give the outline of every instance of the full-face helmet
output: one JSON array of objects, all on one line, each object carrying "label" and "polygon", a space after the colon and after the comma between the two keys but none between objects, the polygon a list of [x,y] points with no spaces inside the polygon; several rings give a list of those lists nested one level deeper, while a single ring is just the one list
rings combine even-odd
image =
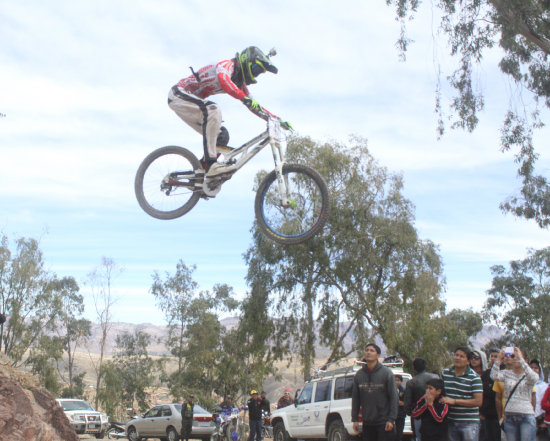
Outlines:
[{"label": "full-face helmet", "polygon": [[[237,55],[237,59],[243,76],[244,81],[247,85],[256,83],[257,82],[255,78],[262,73],[268,71],[276,74],[278,70],[271,62],[268,56],[267,56],[258,48],[254,46],[250,46]],[[268,55],[275,55],[275,51],[273,49]]]}]

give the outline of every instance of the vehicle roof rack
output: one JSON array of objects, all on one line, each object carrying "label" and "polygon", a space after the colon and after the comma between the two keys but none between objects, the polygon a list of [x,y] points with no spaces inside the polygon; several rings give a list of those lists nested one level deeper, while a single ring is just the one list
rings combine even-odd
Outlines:
[{"label": "vehicle roof rack", "polygon": [[314,379],[318,379],[330,376],[345,374],[349,372],[352,372],[360,368],[356,365],[350,365],[352,366],[348,366],[334,369],[330,370],[317,370],[313,375],[311,379],[314,380]]},{"label": "vehicle roof rack", "polygon": [[391,368],[392,367],[403,367],[404,362],[403,361],[400,356],[394,355],[389,356],[385,357],[382,363],[383,365]]}]

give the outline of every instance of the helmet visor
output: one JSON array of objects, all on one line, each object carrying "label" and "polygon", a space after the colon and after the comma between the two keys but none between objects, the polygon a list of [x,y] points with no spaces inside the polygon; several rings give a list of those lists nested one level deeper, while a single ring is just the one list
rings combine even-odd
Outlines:
[{"label": "helmet visor", "polygon": [[251,72],[253,77],[255,77],[262,73],[263,73],[267,70],[266,69],[261,61],[257,60],[251,66]]}]

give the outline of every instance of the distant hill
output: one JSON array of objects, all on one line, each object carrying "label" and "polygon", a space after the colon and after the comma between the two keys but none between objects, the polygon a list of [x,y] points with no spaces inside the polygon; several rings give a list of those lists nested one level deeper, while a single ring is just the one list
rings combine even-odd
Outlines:
[{"label": "distant hill", "polygon": [[[121,322],[113,322],[109,334],[107,345],[107,355],[113,355],[115,350],[116,340],[117,336],[126,332],[132,334],[138,331],[144,332],[148,334],[152,337],[152,343],[148,350],[149,354],[157,356],[170,355],[163,342],[167,339],[168,331],[166,325],[158,325],[147,323],[134,324]],[[491,340],[501,337],[504,333],[504,331],[495,326],[485,326],[473,340],[473,346],[477,348],[482,348]],[[92,335],[86,346],[88,351],[92,353],[99,353],[99,344],[101,336],[101,328],[96,324],[92,324]],[[221,320],[221,324],[229,329],[234,328],[238,323],[238,317],[229,317]],[[317,357],[320,359],[329,355],[329,351],[327,347],[318,346],[316,349]],[[351,349],[353,335],[344,338],[344,345],[345,349]],[[384,353],[386,349],[380,339],[376,339]]]}]

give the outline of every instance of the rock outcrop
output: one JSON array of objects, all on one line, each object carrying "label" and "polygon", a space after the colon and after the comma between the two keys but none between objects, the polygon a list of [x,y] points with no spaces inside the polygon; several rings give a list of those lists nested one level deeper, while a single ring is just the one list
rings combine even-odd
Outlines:
[{"label": "rock outcrop", "polygon": [[10,360],[0,353],[0,441],[78,441],[78,438],[62,409],[52,394],[42,388],[36,378],[11,367]]}]

